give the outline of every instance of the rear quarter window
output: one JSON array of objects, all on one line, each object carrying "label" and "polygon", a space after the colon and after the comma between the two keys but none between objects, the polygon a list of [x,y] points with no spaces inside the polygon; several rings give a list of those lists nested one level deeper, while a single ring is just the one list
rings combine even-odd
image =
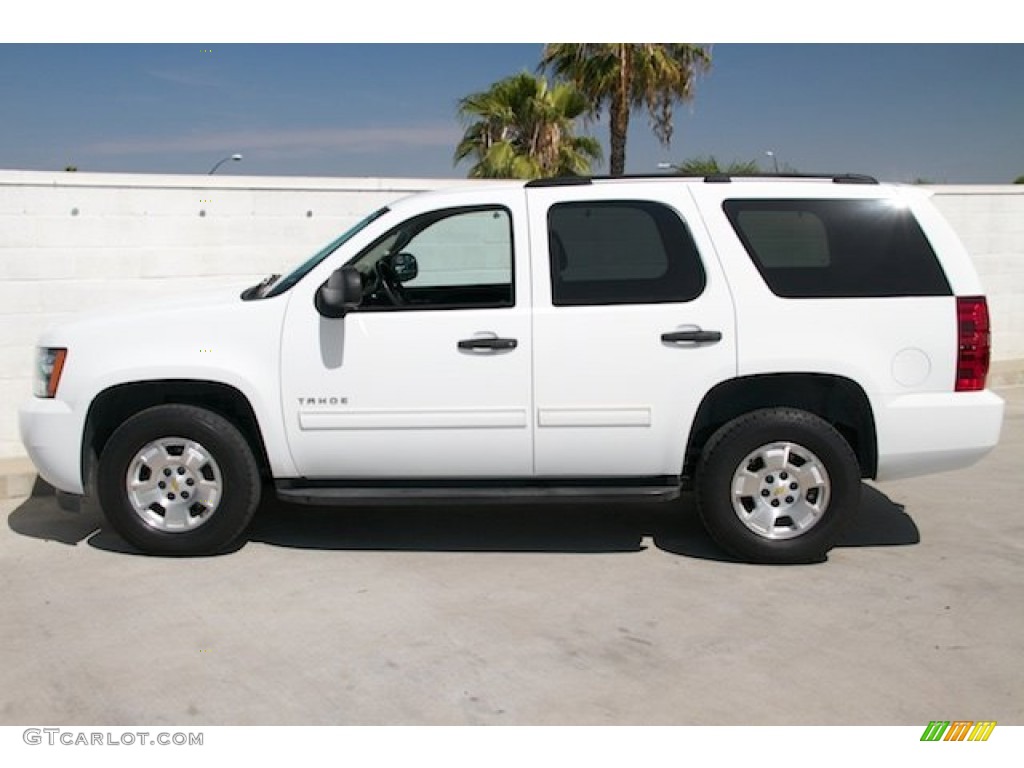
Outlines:
[{"label": "rear quarter window", "polygon": [[928,296],[951,296],[949,283],[927,238],[909,209],[887,200],[840,200],[773,199],[769,200],[726,200],[723,205],[726,215],[767,285],[777,295],[790,298]]}]

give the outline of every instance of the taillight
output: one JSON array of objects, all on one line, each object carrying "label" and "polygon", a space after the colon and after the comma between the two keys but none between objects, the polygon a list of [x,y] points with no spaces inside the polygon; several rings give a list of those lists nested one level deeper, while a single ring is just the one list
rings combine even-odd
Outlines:
[{"label": "taillight", "polygon": [[957,297],[958,349],[956,382],[955,391],[975,391],[984,389],[990,361],[991,336],[989,315],[985,296]]}]

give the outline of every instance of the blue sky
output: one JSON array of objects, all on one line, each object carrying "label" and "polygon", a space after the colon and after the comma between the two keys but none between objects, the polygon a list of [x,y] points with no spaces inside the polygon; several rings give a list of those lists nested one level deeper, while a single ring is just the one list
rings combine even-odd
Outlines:
[{"label": "blue sky", "polygon": [[[462,132],[455,113],[459,98],[516,72],[536,69],[541,44],[42,44],[0,43],[0,168],[59,170],[72,163],[82,171],[204,173],[221,157],[240,151],[245,160],[223,166],[220,174],[278,175],[464,177],[467,165],[452,166],[452,151]],[[950,183],[1006,183],[1024,174],[1024,45],[850,44],[714,44],[712,71],[698,82],[694,103],[677,108],[672,148],[659,147],[643,114],[634,115],[627,148],[627,172],[655,172],[657,163],[713,153],[722,162],[755,159],[770,168],[766,150],[774,151],[780,163],[803,172],[858,171],[897,181],[927,180]],[[606,144],[607,126],[602,122],[583,127]]]}]

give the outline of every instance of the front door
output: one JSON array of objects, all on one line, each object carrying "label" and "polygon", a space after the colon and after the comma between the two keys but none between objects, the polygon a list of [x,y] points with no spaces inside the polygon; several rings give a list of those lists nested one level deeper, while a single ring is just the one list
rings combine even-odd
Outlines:
[{"label": "front door", "polygon": [[527,243],[523,190],[496,192],[482,203],[478,192],[471,203],[437,210],[409,211],[350,261],[364,275],[364,304],[339,320],[318,316],[309,295],[293,295],[287,312],[282,349],[282,403],[292,455],[301,475],[308,478],[481,478],[520,477],[532,474],[532,422],[530,417],[532,354],[528,259],[515,251]]}]

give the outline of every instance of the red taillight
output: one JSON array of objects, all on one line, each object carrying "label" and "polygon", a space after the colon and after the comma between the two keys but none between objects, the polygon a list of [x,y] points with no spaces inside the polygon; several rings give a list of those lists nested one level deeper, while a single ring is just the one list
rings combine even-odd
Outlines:
[{"label": "red taillight", "polygon": [[984,389],[989,366],[991,341],[990,324],[986,299],[982,296],[957,298],[958,348],[957,369],[955,391],[976,391]]}]

